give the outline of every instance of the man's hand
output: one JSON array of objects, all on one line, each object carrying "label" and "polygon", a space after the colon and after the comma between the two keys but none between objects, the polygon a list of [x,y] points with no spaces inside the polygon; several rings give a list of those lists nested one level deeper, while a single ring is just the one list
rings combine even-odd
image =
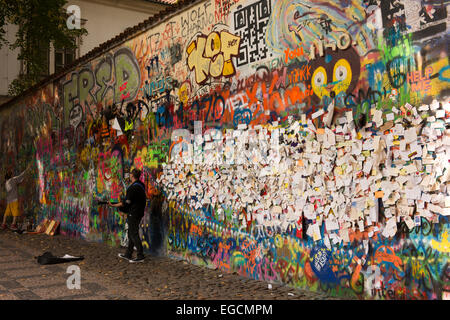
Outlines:
[{"label": "man's hand", "polygon": [[112,207],[119,207],[123,206],[122,202],[114,203],[113,203],[110,201],[108,201],[108,205]]}]

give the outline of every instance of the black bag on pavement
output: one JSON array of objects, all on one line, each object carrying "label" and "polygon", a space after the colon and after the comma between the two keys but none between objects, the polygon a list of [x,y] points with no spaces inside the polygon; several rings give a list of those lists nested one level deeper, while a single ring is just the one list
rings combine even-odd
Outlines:
[{"label": "black bag on pavement", "polygon": [[83,260],[84,258],[83,256],[79,257],[77,257],[71,256],[66,254],[66,255],[62,257],[58,257],[54,256],[51,252],[46,252],[42,255],[37,257],[37,262],[42,265],[55,264],[69,262]]}]

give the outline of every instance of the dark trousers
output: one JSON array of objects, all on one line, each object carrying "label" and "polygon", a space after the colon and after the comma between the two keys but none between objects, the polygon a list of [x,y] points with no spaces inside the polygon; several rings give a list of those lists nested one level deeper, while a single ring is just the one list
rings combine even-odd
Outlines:
[{"label": "dark trousers", "polygon": [[129,240],[128,247],[126,253],[126,255],[131,257],[131,256],[133,252],[135,246],[137,250],[137,257],[143,257],[143,248],[141,240],[139,234],[139,225],[142,218],[138,218],[133,216],[128,215],[128,242]]}]

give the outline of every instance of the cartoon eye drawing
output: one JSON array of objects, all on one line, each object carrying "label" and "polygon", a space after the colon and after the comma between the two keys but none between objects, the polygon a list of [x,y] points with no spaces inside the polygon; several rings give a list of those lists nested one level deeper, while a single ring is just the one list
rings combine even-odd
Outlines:
[{"label": "cartoon eye drawing", "polygon": [[337,82],[338,81],[342,81],[346,79],[347,73],[347,69],[343,66],[338,66],[337,69],[335,65],[335,69],[334,76]]},{"label": "cartoon eye drawing", "polygon": [[339,59],[341,60],[337,61],[334,67],[333,76],[333,83],[334,81],[335,85],[333,88],[334,94],[337,95],[342,92],[345,92],[351,82],[352,78],[352,73],[351,68],[349,62],[345,59]]},{"label": "cartoon eye drawing", "polygon": [[[351,80],[351,68],[350,65],[347,60],[343,59],[340,59],[336,64],[334,68],[333,76],[333,81],[343,81],[347,79],[349,83]],[[350,77],[348,80],[347,77],[348,76]]]},{"label": "cartoon eye drawing", "polygon": [[324,84],[326,84],[327,80],[326,77],[326,73],[324,69],[322,68],[318,68],[315,73],[313,77],[313,79],[315,83],[316,86],[320,86]]},{"label": "cartoon eye drawing", "polygon": [[314,72],[312,76],[312,87],[315,94],[321,98],[325,95],[326,95],[326,88],[323,86],[326,86],[327,82],[327,73],[324,67],[318,67]]}]

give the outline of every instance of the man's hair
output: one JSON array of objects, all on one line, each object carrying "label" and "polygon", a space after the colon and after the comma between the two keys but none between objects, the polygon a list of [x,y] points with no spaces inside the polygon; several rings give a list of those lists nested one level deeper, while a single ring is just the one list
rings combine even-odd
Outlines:
[{"label": "man's hair", "polygon": [[141,172],[140,170],[135,168],[135,169],[132,170],[131,173],[134,178],[138,180],[139,180],[140,176],[141,176]]},{"label": "man's hair", "polygon": [[8,170],[5,175],[5,180],[9,180],[12,176],[12,174],[11,170]]}]

